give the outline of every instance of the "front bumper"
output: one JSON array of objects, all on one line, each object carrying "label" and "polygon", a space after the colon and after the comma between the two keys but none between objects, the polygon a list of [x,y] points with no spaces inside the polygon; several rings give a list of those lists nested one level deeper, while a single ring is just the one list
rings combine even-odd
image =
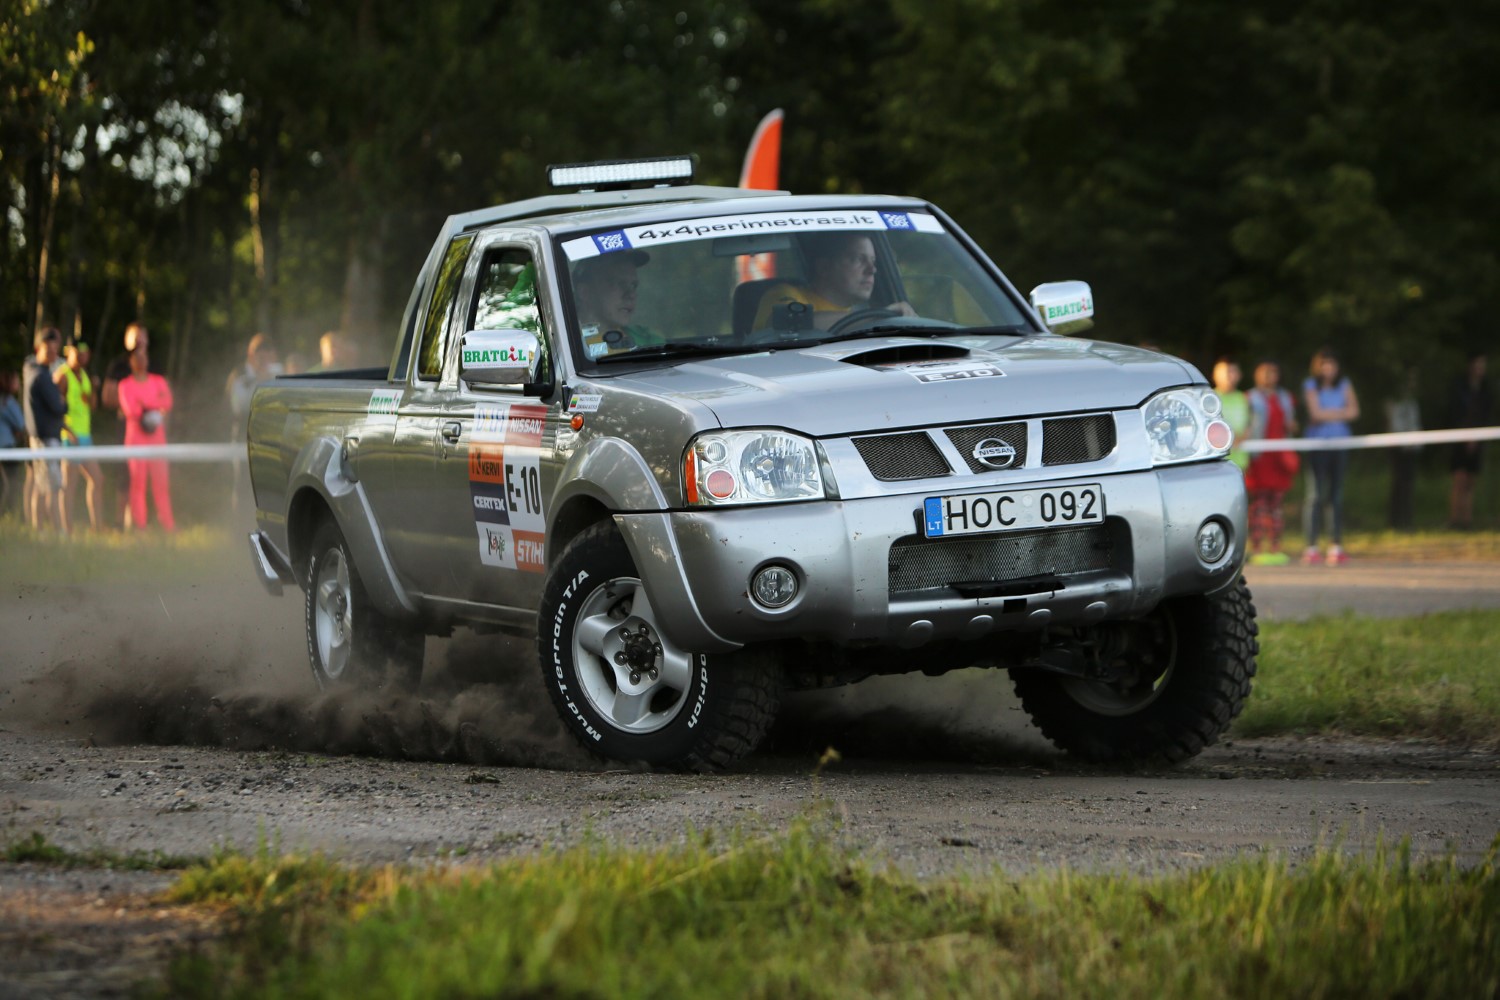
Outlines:
[{"label": "front bumper", "polygon": [[[1240,471],[1226,461],[1101,476],[1037,481],[1027,487],[1099,482],[1107,500],[1105,529],[1113,541],[1107,563],[1062,576],[1061,585],[1039,584],[1034,592],[1012,587],[992,596],[967,596],[945,586],[891,594],[889,561],[893,543],[919,545],[916,516],[925,494],[707,511],[617,515],[654,605],[665,610],[663,628],[681,648],[709,652],[726,651],[752,643],[789,638],[916,647],[938,639],[977,639],[994,632],[1036,629],[1048,625],[1077,625],[1144,614],[1168,596],[1216,592],[1234,582],[1243,562],[1247,507]],[[749,581],[755,572],[772,562],[792,568],[801,583],[797,597],[786,607],[768,610],[749,597]],[[1229,549],[1218,561],[1207,565],[1197,557],[1197,529],[1211,517],[1228,527]]]}]

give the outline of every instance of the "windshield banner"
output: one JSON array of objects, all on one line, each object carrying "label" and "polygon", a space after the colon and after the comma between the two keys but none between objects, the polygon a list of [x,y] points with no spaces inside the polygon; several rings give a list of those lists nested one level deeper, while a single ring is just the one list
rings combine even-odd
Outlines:
[{"label": "windshield banner", "polygon": [[606,231],[565,242],[563,248],[568,258],[575,261],[608,253],[646,249],[665,244],[747,234],[852,231],[912,231],[941,234],[944,230],[938,219],[927,212],[868,210],[836,210],[812,212],[789,212],[710,217]]}]

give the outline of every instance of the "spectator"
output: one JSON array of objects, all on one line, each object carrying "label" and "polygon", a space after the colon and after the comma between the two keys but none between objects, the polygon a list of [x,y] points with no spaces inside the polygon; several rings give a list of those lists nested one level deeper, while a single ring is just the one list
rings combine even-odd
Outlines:
[{"label": "spectator", "polygon": [[[1414,525],[1414,496],[1418,457],[1421,449],[1420,445],[1395,446],[1391,450],[1391,485],[1388,507],[1389,524],[1393,530],[1410,531]],[[1417,370],[1413,368],[1408,370],[1398,395],[1385,403],[1388,431],[1396,433],[1421,431],[1420,409],[1417,399]]]},{"label": "spectator", "polygon": [[283,373],[274,342],[265,333],[257,333],[250,338],[247,345],[245,362],[230,373],[226,381],[225,392],[232,420],[231,440],[242,442],[245,438],[250,401],[256,386],[260,383]]},{"label": "spectator", "polygon": [[[66,405],[53,378],[52,368],[58,358],[62,337],[56,327],[44,327],[34,334],[34,355],[26,361],[23,377],[24,385],[23,408],[31,448],[60,448],[66,413]],[[34,460],[31,484],[27,499],[27,520],[34,529],[55,526],[65,534],[67,530],[66,510],[63,500],[63,480],[60,460],[54,457]]]},{"label": "spectator", "polygon": [[[125,421],[119,407],[118,385],[131,376],[130,357],[137,347],[148,348],[150,340],[149,331],[143,323],[131,322],[125,329],[123,335],[124,353],[114,359],[106,369],[100,389],[99,407],[92,417],[92,438],[101,445],[120,445],[124,443]],[[132,526],[127,490],[118,471],[112,468],[109,478],[113,497],[113,523],[128,529]]]},{"label": "spectator", "polygon": [[[1284,519],[1284,499],[1294,480],[1300,464],[1298,453],[1291,451],[1267,451],[1256,453],[1251,459],[1246,470],[1246,486],[1250,508],[1249,526],[1252,563],[1282,565],[1290,561],[1281,548]],[[1294,436],[1297,432],[1294,402],[1290,393],[1279,385],[1280,367],[1274,361],[1262,361],[1254,371],[1254,385],[1247,398],[1251,413],[1250,439],[1279,440]]]},{"label": "spectator", "polygon": [[[1451,402],[1450,425],[1456,428],[1488,426],[1492,418],[1492,398],[1490,388],[1486,380],[1487,360],[1483,353],[1475,352],[1468,356],[1465,370],[1454,382],[1450,397]],[[1481,441],[1455,443],[1450,461],[1451,475],[1449,517],[1450,528],[1467,531],[1473,524],[1473,503],[1474,485],[1480,470],[1482,452]]]},{"label": "spectator", "polygon": [[[166,378],[149,372],[149,349],[140,345],[131,354],[131,376],[118,384],[119,407],[126,420],[125,441],[126,446],[159,445],[167,442],[166,420],[173,407],[173,396]],[[170,497],[168,461],[163,458],[132,458],[127,461],[130,481],[129,499],[134,529],[143,529],[147,522],[146,496],[149,485],[158,523],[168,532],[176,530]]]},{"label": "spectator", "polygon": [[[1238,388],[1242,375],[1240,367],[1232,358],[1221,357],[1213,367],[1213,380],[1215,389],[1222,401],[1222,416],[1233,432],[1235,443],[1245,440],[1250,429],[1252,413],[1246,394]],[[1229,456],[1232,462],[1244,471],[1249,463],[1249,455],[1237,447],[1232,449]]]},{"label": "spectator", "polygon": [[287,354],[283,360],[283,367],[282,374],[291,375],[307,372],[309,368],[303,355],[297,352],[292,352]]},{"label": "spectator", "polygon": [[[64,447],[88,447],[92,445],[92,414],[96,404],[94,389],[87,369],[91,351],[86,343],[78,343],[65,348],[66,364],[57,370],[56,380],[67,406],[64,430]],[[99,530],[98,498],[103,479],[102,469],[95,459],[68,461],[63,464],[64,503],[70,514],[73,497],[80,474],[86,480],[85,501],[91,530]]]},{"label": "spectator", "polygon": [[23,407],[17,397],[20,387],[20,377],[15,371],[0,371],[0,517],[8,514],[12,508],[12,498],[25,485],[24,459],[7,457],[21,454],[8,449],[21,449],[29,443]]},{"label": "spectator", "polygon": [[[1301,561],[1310,565],[1324,561],[1318,543],[1325,507],[1330,513],[1332,542],[1326,557],[1327,565],[1335,566],[1347,563],[1347,556],[1342,548],[1343,485],[1348,459],[1348,450],[1313,450],[1307,454],[1311,474],[1304,506],[1304,526],[1308,543]],[[1352,423],[1360,414],[1356,393],[1349,379],[1341,374],[1339,360],[1329,348],[1323,348],[1313,356],[1309,376],[1303,383],[1304,403],[1308,412],[1307,438],[1322,440],[1346,438],[1352,435]]]},{"label": "spectator", "polygon": [[[274,342],[265,333],[255,333],[247,344],[245,362],[230,373],[225,383],[225,394],[231,417],[230,440],[234,442],[246,441],[251,396],[258,384],[283,373]],[[231,509],[239,511],[245,470],[243,463],[236,461],[233,465],[231,484]]]},{"label": "spectator", "polygon": [[343,334],[338,331],[327,331],[319,338],[319,347],[320,359],[318,364],[309,369],[310,372],[319,373],[335,371],[352,367],[352,358],[348,343]]}]

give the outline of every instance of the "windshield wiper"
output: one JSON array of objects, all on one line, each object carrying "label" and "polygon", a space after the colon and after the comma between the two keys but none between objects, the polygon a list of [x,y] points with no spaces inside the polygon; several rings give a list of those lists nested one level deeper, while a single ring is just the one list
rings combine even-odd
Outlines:
[{"label": "windshield wiper", "polygon": [[815,344],[824,344],[877,337],[894,336],[907,336],[926,338],[950,336],[955,337],[970,335],[1007,335],[1020,336],[1033,332],[1030,327],[1019,325],[977,327],[908,325],[903,323],[882,323],[847,333],[830,336],[808,343]]},{"label": "windshield wiper", "polygon": [[861,339],[899,335],[918,337],[935,337],[954,334],[962,332],[961,328],[949,327],[932,327],[891,324],[878,324],[846,333],[838,334],[804,342],[797,346],[809,346]]},{"label": "windshield wiper", "polygon": [[677,342],[638,347],[627,351],[612,353],[594,359],[595,363],[602,364],[635,361],[660,358],[721,356],[746,352],[746,347],[742,345],[709,345],[687,342]]}]

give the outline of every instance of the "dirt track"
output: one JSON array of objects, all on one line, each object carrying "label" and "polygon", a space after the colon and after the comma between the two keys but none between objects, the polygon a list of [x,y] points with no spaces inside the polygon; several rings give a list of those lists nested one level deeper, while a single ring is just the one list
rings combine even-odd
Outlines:
[{"label": "dirt track", "polygon": [[[1500,754],[1348,741],[1243,741],[1213,748],[1182,769],[1124,774],[1081,767],[1054,753],[1025,721],[1003,675],[967,670],[941,678],[895,678],[793,699],[766,750],[729,775],[694,777],[597,770],[560,731],[523,646],[468,634],[429,643],[426,677],[418,698],[319,696],[307,676],[297,601],[270,599],[229,563],[222,580],[165,588],[10,587],[0,613],[9,651],[0,675],[0,799],[7,841],[37,831],[62,847],[199,854],[226,843],[251,851],[265,837],[284,850],[321,850],[359,861],[469,862],[597,838],[644,846],[676,842],[687,828],[777,830],[799,814],[833,811],[851,848],[920,875],[1003,866],[1011,871],[1065,864],[1084,869],[1160,870],[1272,848],[1296,856],[1337,840],[1352,848],[1408,836],[1419,853],[1455,850],[1465,859],[1479,859],[1500,827]],[[0,970],[0,994],[101,995],[114,962],[149,968],[152,945],[204,931],[179,919],[165,939],[141,894],[163,879],[0,866]],[[1330,571],[1252,571],[1251,582],[1272,617],[1343,606],[1312,601],[1306,589],[1379,613],[1491,602],[1500,591],[1500,567],[1484,566],[1454,588],[1455,570],[1393,574],[1391,586],[1359,585]],[[61,927],[65,939],[110,913],[95,954],[34,948],[39,931]],[[821,751],[837,746],[844,759],[811,777]]]}]

